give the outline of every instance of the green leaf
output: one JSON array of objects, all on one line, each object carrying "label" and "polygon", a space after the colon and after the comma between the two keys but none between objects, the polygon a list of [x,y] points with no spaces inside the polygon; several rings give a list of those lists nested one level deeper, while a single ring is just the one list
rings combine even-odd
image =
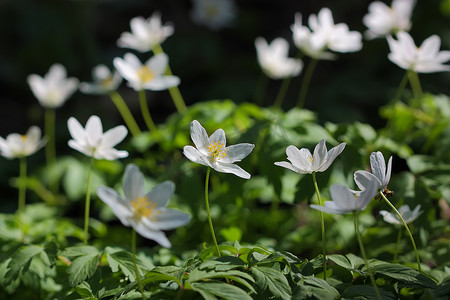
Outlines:
[{"label": "green leaf", "polygon": [[216,282],[200,282],[191,284],[192,290],[196,291],[204,295],[205,292],[207,296],[206,299],[216,299],[209,296],[212,295],[220,297],[224,299],[234,300],[239,299],[246,300],[250,300],[252,299],[247,292],[236,286],[224,283]]},{"label": "green leaf", "polygon": [[66,248],[58,254],[61,256],[69,258],[72,258],[85,255],[97,255],[100,253],[99,252],[95,247],[91,246],[73,246],[75,247],[70,247]]},{"label": "green leaf", "polygon": [[286,278],[283,273],[274,269],[267,267],[258,266],[251,269],[251,272],[254,276],[256,285],[263,291],[267,289],[277,298],[282,299],[286,299],[290,298],[291,290],[288,282]]},{"label": "green leaf", "polygon": [[[373,287],[372,286],[364,285],[353,285],[351,286],[350,286],[343,292],[342,297],[348,299],[360,299],[377,300],[377,295]],[[378,288],[378,290],[382,298],[387,300],[390,299],[397,299],[397,296],[393,293],[383,290],[385,289]]]},{"label": "green leaf", "polygon": [[384,262],[376,265],[372,265],[371,268],[374,273],[391,278],[405,284],[409,285],[425,287],[431,288],[435,288],[436,286],[435,282],[428,277],[411,268],[399,264],[385,263]]},{"label": "green leaf", "polygon": [[8,271],[6,274],[4,282],[7,285],[13,281],[18,278],[19,274],[27,271],[31,263],[33,257],[41,253],[44,249],[43,247],[34,245],[28,246],[23,246],[18,249],[12,256],[10,261],[8,265]]},{"label": "green leaf", "polygon": [[[107,260],[112,272],[118,272],[120,268],[120,270],[132,281],[136,280],[136,276],[134,266],[132,253],[125,251],[115,251],[108,247],[105,249],[107,256]],[[139,273],[142,275],[144,274],[143,269],[145,269],[145,265],[136,257],[136,262]]]},{"label": "green leaf", "polygon": [[87,278],[91,277],[95,272],[97,268],[99,257],[97,253],[93,254],[90,254],[79,257],[75,259],[67,270],[68,274],[68,278],[70,286],[76,286]]},{"label": "green leaf", "polygon": [[300,281],[299,281],[296,287],[293,292],[292,299],[295,300],[309,299],[310,297],[314,297],[317,299],[324,299],[328,300],[339,299],[340,295],[338,291],[333,287],[328,284],[325,280],[314,277],[305,277]]},{"label": "green leaf", "polygon": [[96,299],[89,284],[86,282],[82,282],[77,286],[75,287],[75,291],[84,299]]}]

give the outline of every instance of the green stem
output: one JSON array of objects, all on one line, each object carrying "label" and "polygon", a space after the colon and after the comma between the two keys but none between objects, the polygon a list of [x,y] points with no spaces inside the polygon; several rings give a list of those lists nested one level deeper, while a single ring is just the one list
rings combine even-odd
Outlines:
[{"label": "green stem", "polygon": [[401,221],[407,232],[409,236],[413,247],[415,252],[417,263],[418,268],[419,272],[422,272],[420,260],[418,253],[418,252],[413,236],[407,224],[404,220],[402,216],[395,207],[386,197],[382,191],[380,191],[380,194],[387,204],[394,210]]},{"label": "green stem", "polygon": [[91,191],[90,193],[91,187],[92,176],[93,170],[93,165],[95,160],[94,156],[92,156],[88,173],[88,178],[86,195],[85,202],[85,210],[84,231],[84,238],[83,242],[86,246],[88,239],[89,217],[90,211],[90,197]]},{"label": "green stem", "polygon": [[[320,212],[321,222],[321,230],[322,246],[323,264],[324,276],[324,280],[326,280],[327,262],[326,254],[325,237],[325,229],[324,214],[321,210]],[[319,205],[323,206],[318,187],[316,178],[316,174],[314,171],[312,174],[315,189],[318,200]]]},{"label": "green stem", "polygon": [[132,232],[132,240],[131,244],[133,260],[133,264],[136,278],[141,295],[143,300],[147,300],[146,299],[144,292],[144,291],[140,277],[139,271],[137,266],[136,251],[136,232],[133,227]]},{"label": "green stem", "polygon": [[52,181],[49,174],[51,173],[50,171],[51,167],[55,165],[56,159],[56,155],[55,132],[55,108],[47,108],[45,111],[45,134],[47,138],[47,143],[45,149],[46,158],[48,173],[49,189],[53,194],[57,194],[58,184],[56,181]]},{"label": "green stem", "polygon": [[299,97],[297,104],[298,109],[299,108],[303,108],[307,93],[312,76],[318,61],[317,59],[313,58],[311,58],[302,81]]},{"label": "green stem", "polygon": [[134,118],[124,100],[121,96],[117,91],[114,91],[110,93],[110,97],[113,102],[121,115],[132,135],[136,136],[142,133]]},{"label": "green stem", "polygon": [[157,133],[159,131],[158,130],[150,114],[147,103],[145,90],[143,89],[139,91],[139,97],[141,112],[145,122],[148,128],[151,132]]},{"label": "green stem", "polygon": [[209,207],[208,194],[209,178],[211,169],[209,166],[208,168],[205,181],[205,201],[208,218],[208,219],[210,230],[212,237],[218,256],[219,257],[221,257],[221,255],[217,242],[215,235],[212,221]]},{"label": "green stem", "polygon": [[396,244],[395,250],[393,258],[393,261],[396,262],[397,260],[397,256],[399,249],[399,245],[401,240],[402,232],[401,227],[398,232],[398,234]]},{"label": "green stem", "polygon": [[18,187],[19,191],[18,198],[18,212],[19,214],[23,213],[25,208],[26,202],[26,186],[25,182],[27,175],[27,168],[26,157],[25,156],[21,157],[20,156],[19,179],[19,183]]},{"label": "green stem", "polygon": [[290,83],[292,77],[288,76],[290,77],[286,77],[283,81],[274,103],[274,107],[278,107],[277,108],[281,107],[283,101]]},{"label": "green stem", "polygon": [[415,98],[422,98],[423,94],[423,93],[420,81],[417,73],[412,70],[408,70],[408,76],[411,87]]},{"label": "green stem", "polygon": [[[169,92],[175,105],[178,112],[181,113],[186,111],[186,106],[182,96],[177,86],[175,86],[169,88]],[[164,53],[164,52],[160,44],[156,44],[153,48],[153,51],[155,55],[157,54]],[[166,69],[165,74],[171,76],[173,75],[169,65],[168,64]]]},{"label": "green stem", "polygon": [[393,97],[393,101],[398,101],[401,97],[401,95],[406,86],[406,85],[408,81],[408,72],[407,70],[401,81],[397,90],[394,99]]},{"label": "green stem", "polygon": [[360,249],[368,271],[371,282],[377,296],[377,299],[381,300],[382,299],[375,281],[371,268],[370,268],[362,241],[359,230],[358,222],[358,218],[356,212],[353,213],[354,219],[354,223],[355,231],[359,245]]}]

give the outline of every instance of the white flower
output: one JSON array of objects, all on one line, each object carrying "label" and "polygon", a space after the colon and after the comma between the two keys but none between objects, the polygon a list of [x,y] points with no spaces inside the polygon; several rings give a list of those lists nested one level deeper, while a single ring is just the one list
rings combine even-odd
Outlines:
[{"label": "white flower", "polygon": [[147,19],[140,17],[134,17],[130,22],[131,33],[127,32],[122,33],[117,43],[119,47],[130,48],[142,52],[150,51],[155,45],[160,44],[173,34],[174,30],[173,25],[162,24],[161,20],[161,16],[159,12],[155,12]]},{"label": "white flower", "polygon": [[289,46],[288,42],[282,38],[277,38],[269,45],[263,37],[259,37],[255,40],[255,44],[257,52],[257,58],[260,65],[266,75],[273,79],[278,79],[300,75],[303,65],[302,60],[290,58],[288,56]]},{"label": "white flower", "polygon": [[299,149],[292,145],[288,146],[286,150],[287,157],[290,162],[275,162],[274,164],[288,169],[300,174],[310,174],[314,172],[322,172],[326,170],[340,153],[342,152],[345,147],[346,143],[342,143],[328,151],[327,150],[324,138],[316,146],[314,150],[314,154],[312,156],[309,150],[305,148]]},{"label": "white flower", "polygon": [[372,179],[372,176],[367,175],[369,174],[372,175],[373,174],[378,181],[378,188],[380,191],[384,191],[388,184],[390,180],[392,168],[392,155],[389,159],[388,164],[386,170],[386,164],[383,155],[380,151],[372,152],[370,156],[371,174],[369,172],[362,170],[354,172],[354,179],[358,187],[363,190],[367,184],[366,182]]},{"label": "white flower", "polygon": [[411,17],[413,8],[415,4],[415,0],[393,0],[391,7],[387,6],[384,2],[377,1],[370,3],[368,10],[369,12],[363,18],[363,23],[368,29],[365,33],[366,37],[370,39],[379,37],[383,37],[398,31],[408,31],[411,27]]},{"label": "white flower", "polygon": [[218,30],[223,28],[229,25],[231,21],[235,18],[236,13],[236,9],[233,0],[193,0],[193,8],[191,12],[191,17],[194,22],[201,25],[204,25],[213,30]]},{"label": "white flower", "polygon": [[44,77],[34,74],[29,75],[27,79],[29,85],[34,95],[42,106],[48,108],[56,108],[62,106],[67,99],[75,92],[78,87],[78,79],[74,78],[67,78],[67,73],[65,67],[60,64],[53,64],[50,68],[48,73]]},{"label": "white flower", "polygon": [[397,33],[397,41],[390,36],[387,37],[387,39],[391,53],[388,54],[389,61],[390,60],[401,68],[408,70],[412,70],[419,73],[428,73],[444,71],[450,71],[450,65],[444,65],[444,63],[450,60],[450,51],[439,51],[441,40],[437,35],[433,35],[425,40],[423,42],[420,47],[416,47],[414,41],[410,35],[402,30]]},{"label": "white flower", "polygon": [[343,23],[335,24],[331,12],[328,8],[322,8],[317,15],[310,15],[308,22],[310,29],[301,25],[301,14],[296,14],[295,22],[291,27],[293,34],[294,44],[307,55],[317,59],[329,59],[334,58],[332,54],[326,51],[327,49],[342,53],[359,51],[362,47],[362,37],[360,33],[355,31],[350,31],[347,25]]},{"label": "white flower", "polygon": [[197,148],[190,146],[185,146],[183,150],[184,155],[190,160],[192,161],[212,168],[219,172],[227,173],[231,173],[242,178],[248,179],[252,176],[241,168],[233,163],[240,161],[251,153],[254,147],[254,144],[244,143],[238,144],[226,147],[226,141],[225,132],[221,129],[216,130],[209,138],[206,131],[197,120],[191,121],[191,138]]},{"label": "white flower", "polygon": [[117,71],[111,72],[109,68],[104,65],[98,65],[93,69],[92,74],[94,82],[92,83],[82,82],[80,85],[80,91],[87,94],[106,94],[116,90],[122,81],[122,77],[120,75]]},{"label": "white flower", "polygon": [[85,130],[76,119],[72,117],[68,119],[68,129],[73,139],[68,141],[68,145],[72,148],[88,156],[98,159],[114,160],[120,158],[128,157],[128,151],[120,151],[113,148],[116,145],[122,141],[126,136],[128,132],[125,126],[121,125],[113,128],[103,133],[101,121],[98,116],[93,115],[87,120]]},{"label": "white flower", "polygon": [[362,191],[355,191],[348,188],[339,184],[333,184],[330,188],[330,194],[333,201],[325,201],[324,206],[311,204],[310,207],[327,213],[340,214],[344,214],[348,213],[361,211],[365,209],[371,200],[377,193],[377,181],[373,180],[372,181],[368,181],[370,184],[366,186],[366,189]]},{"label": "white flower", "polygon": [[[420,212],[421,204],[417,205],[415,209],[411,211],[410,207],[407,205],[402,205],[398,210],[400,214],[404,220],[406,224],[412,223],[422,212],[421,210]],[[402,224],[401,220],[396,213],[389,213],[389,212],[385,210],[381,210],[379,213],[383,216],[384,221],[388,222],[388,223],[401,225]]]},{"label": "white flower", "polygon": [[144,89],[152,90],[156,91],[168,89],[170,87],[179,85],[180,79],[176,76],[164,76],[163,74],[168,64],[168,56],[163,53],[155,55],[149,59],[143,65],[141,62],[133,53],[125,53],[124,59],[116,58],[113,61],[115,67],[122,77],[128,81],[128,85],[137,91]]},{"label": "white flower", "polygon": [[35,153],[45,145],[46,141],[45,139],[41,139],[41,130],[36,126],[30,127],[25,135],[21,135],[17,133],[10,134],[4,139],[0,136],[0,151],[1,155],[5,157],[10,159],[14,158],[18,158],[28,156]]},{"label": "white flower", "polygon": [[101,200],[109,206],[125,227],[133,227],[141,236],[155,241],[162,246],[167,248],[171,247],[171,243],[167,238],[163,230],[171,230],[189,223],[190,215],[174,209],[165,208],[174,192],[175,186],[172,181],[166,181],[156,186],[147,193],[145,193],[144,176],[136,165],[130,164],[126,167],[123,183],[123,190],[125,198],[121,197],[115,190],[101,185],[97,190],[97,194]]}]

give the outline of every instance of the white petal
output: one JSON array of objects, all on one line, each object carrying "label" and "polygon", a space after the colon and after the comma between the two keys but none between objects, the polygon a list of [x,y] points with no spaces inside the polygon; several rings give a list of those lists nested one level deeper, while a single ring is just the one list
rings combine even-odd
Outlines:
[{"label": "white petal", "polygon": [[100,186],[97,190],[97,194],[99,198],[111,208],[113,212],[125,226],[130,226],[128,220],[134,216],[129,205],[124,199],[122,199],[116,191],[108,187]]},{"label": "white petal", "polygon": [[205,154],[209,151],[207,151],[207,146],[209,145],[208,136],[206,131],[197,120],[195,120],[191,122],[190,127],[191,138],[195,145],[197,149],[201,152]]},{"label": "white petal", "polygon": [[86,144],[86,134],[84,129],[80,123],[74,117],[70,117],[68,121],[68,126],[69,132],[73,139],[74,139],[78,142],[84,144]]},{"label": "white petal", "polygon": [[313,171],[318,171],[321,166],[326,162],[327,154],[327,150],[326,146],[325,141],[323,138],[316,146],[314,150],[313,158],[312,163],[312,167],[311,167]]},{"label": "white petal", "polygon": [[226,164],[218,162],[214,164],[213,163],[213,168],[217,171],[226,173],[230,173],[242,178],[247,179],[248,179],[252,176],[251,175],[240,167],[234,164]]},{"label": "white petal", "polygon": [[212,167],[211,163],[206,159],[205,155],[201,153],[195,148],[191,146],[185,146],[183,149],[183,153],[187,158],[193,162],[201,164],[207,166]]},{"label": "white petal", "polygon": [[142,173],[136,165],[132,164],[128,164],[125,170],[123,181],[123,191],[126,198],[129,202],[136,200],[140,196],[144,196],[145,192],[144,177]]},{"label": "white petal", "polygon": [[132,82],[139,81],[139,79],[137,73],[137,68],[134,68],[128,63],[124,60],[120,58],[114,58],[113,63],[115,67],[122,77],[126,79],[127,81]]},{"label": "white petal", "polygon": [[303,171],[298,169],[294,167],[291,163],[283,161],[284,162],[275,162],[274,164],[278,166],[286,168],[293,171],[297,173],[303,174],[307,174],[310,172],[303,172]]},{"label": "white petal", "polygon": [[[338,214],[345,214],[349,212],[351,212],[350,211],[333,208],[329,206],[324,206],[312,204],[310,204],[310,207],[317,210],[327,213]],[[325,203],[329,202],[333,202],[331,201],[326,201]]]},{"label": "white petal", "polygon": [[346,145],[346,143],[342,143],[335,147],[334,147],[328,151],[327,156],[326,162],[320,167],[318,171],[322,172],[329,168],[329,167],[340,153],[343,151]]},{"label": "white petal", "polygon": [[169,181],[164,181],[163,183],[159,184],[152,189],[152,190],[148,192],[146,196],[148,200],[152,202],[157,204],[157,208],[164,207],[165,207],[171,198],[173,194],[175,189],[175,185],[173,182]]},{"label": "white petal", "polygon": [[92,115],[88,120],[85,127],[86,133],[86,137],[89,144],[90,145],[94,147],[98,147],[100,144],[102,138],[103,132],[101,121],[99,117],[95,115]]},{"label": "white petal", "polygon": [[221,162],[226,163],[233,163],[239,161],[240,161],[251,153],[255,146],[255,145],[247,143],[241,143],[234,145],[230,146],[225,149],[226,153],[225,157],[221,158]]},{"label": "white petal", "polygon": [[171,230],[176,228],[182,226],[186,225],[190,220],[190,215],[177,210],[167,208],[163,208],[158,211],[156,218],[156,219],[157,226],[162,230]]},{"label": "white petal", "polygon": [[115,160],[119,158],[123,158],[128,157],[129,153],[127,151],[119,150],[112,148],[97,148],[93,156],[97,159],[102,159],[111,160],[109,161]]},{"label": "white petal", "polygon": [[360,190],[362,191],[366,189],[366,187],[370,185],[372,181],[376,181],[378,185],[380,188],[382,184],[376,176],[369,172],[362,170],[354,172],[354,180]]},{"label": "white petal", "polygon": [[311,164],[312,166],[311,160],[312,156],[309,150],[305,148],[300,149],[300,150],[296,147],[292,145],[291,145],[287,147],[286,152],[288,160],[292,163],[292,165],[300,171],[302,172],[302,174],[312,173],[312,171]]},{"label": "white petal", "polygon": [[86,155],[87,156],[92,157],[92,155],[93,149],[87,145],[83,145],[78,142],[79,141],[73,140],[69,140],[68,143],[69,147],[82,153]]},{"label": "white petal", "polygon": [[121,125],[119,125],[107,131],[103,134],[101,142],[101,146],[106,148],[109,147],[113,147],[122,141],[126,136],[128,132],[128,131],[125,126]]},{"label": "white petal", "polygon": [[166,54],[162,53],[156,55],[152,57],[145,63],[150,70],[155,73],[156,76],[160,76],[165,70],[168,64],[168,57]]},{"label": "white petal", "polygon": [[210,136],[208,140],[208,144],[212,144],[215,143],[219,144],[223,144],[223,147],[227,146],[226,145],[226,140],[225,133],[223,129],[218,129]]},{"label": "white petal", "polygon": [[386,171],[386,166],[384,158],[382,153],[378,151],[376,152],[371,153],[370,158],[370,162],[372,174],[376,176],[382,184],[384,183]]},{"label": "white petal", "polygon": [[165,76],[161,77],[158,77],[143,84],[143,88],[148,90],[159,91],[167,89],[171,87],[178,86],[180,83],[180,78],[176,76]]},{"label": "white petal", "polygon": [[136,231],[138,233],[142,236],[148,239],[150,239],[156,242],[162,246],[166,248],[170,248],[171,247],[171,243],[170,242],[163,231],[158,231],[152,230],[148,228],[141,222],[140,222],[136,224],[132,224],[132,225]]}]

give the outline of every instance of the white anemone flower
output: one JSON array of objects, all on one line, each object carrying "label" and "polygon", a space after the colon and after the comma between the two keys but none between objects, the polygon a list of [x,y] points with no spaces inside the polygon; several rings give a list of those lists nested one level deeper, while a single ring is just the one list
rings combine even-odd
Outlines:
[{"label": "white anemone flower", "polygon": [[314,150],[314,154],[312,155],[309,150],[305,148],[299,149],[292,145],[288,146],[286,150],[287,158],[290,162],[282,161],[284,162],[275,162],[274,164],[288,169],[300,174],[311,174],[315,172],[322,172],[328,169],[328,168],[340,153],[344,150],[346,143],[344,142],[333,148],[328,151],[326,147],[325,141],[323,138],[316,146]]},{"label": "white anemone flower", "polygon": [[120,75],[117,71],[112,72],[107,66],[103,65],[98,65],[93,69],[92,74],[94,81],[92,83],[84,82],[80,83],[80,91],[87,94],[107,94],[111,92],[116,90],[122,81],[122,77]]},{"label": "white anemone flower", "polygon": [[212,168],[219,172],[227,173],[231,173],[237,176],[246,179],[248,179],[252,176],[234,163],[240,161],[251,153],[255,145],[247,143],[242,143],[226,147],[226,141],[225,132],[221,129],[216,130],[209,138],[206,131],[197,120],[192,121],[190,126],[191,138],[195,145],[195,147],[189,145],[184,147],[183,152],[186,157],[193,162],[201,164]]},{"label": "white anemone flower", "polygon": [[125,138],[128,132],[125,126],[120,125],[109,130],[103,133],[102,124],[100,118],[94,115],[88,119],[85,129],[74,117],[69,118],[68,123],[68,129],[73,139],[68,141],[68,145],[72,148],[88,156],[98,159],[115,160],[119,158],[123,158],[128,156],[128,151],[120,151],[113,148]]},{"label": "white anemone flower", "polygon": [[302,61],[298,59],[288,58],[289,46],[288,42],[282,38],[275,38],[269,45],[264,38],[258,37],[255,41],[255,45],[257,52],[257,59],[262,69],[267,76],[273,79],[280,79],[299,75],[302,69],[303,65]]},{"label": "white anemone flower", "polygon": [[45,139],[41,139],[41,130],[36,126],[30,127],[25,135],[21,135],[17,133],[13,133],[8,135],[5,139],[0,136],[0,151],[1,155],[9,159],[25,157],[33,154],[43,147],[47,141]]},{"label": "white anemone flower", "polygon": [[415,0],[393,0],[391,6],[388,6],[384,3],[380,1],[371,2],[368,8],[368,13],[363,18],[363,23],[369,29],[365,32],[365,36],[370,39],[381,37],[384,37],[390,34],[393,34],[399,31],[408,31],[411,27],[411,17],[413,8],[415,4]]},{"label": "white anemone flower", "polygon": [[383,154],[379,151],[376,152],[372,152],[370,156],[371,173],[363,170],[357,171],[354,174],[354,179],[357,185],[360,189],[364,189],[367,184],[367,181],[373,179],[372,174],[374,175],[378,182],[378,188],[381,192],[385,190],[389,182],[391,177],[392,167],[392,156],[388,159],[387,169]]},{"label": "white anemone flower", "polygon": [[450,71],[450,65],[444,65],[444,63],[450,60],[450,51],[439,51],[441,42],[439,36],[433,35],[423,41],[420,47],[416,47],[413,38],[406,32],[400,30],[397,34],[397,40],[390,36],[387,37],[387,39],[391,53],[388,54],[388,58],[394,63],[405,70],[412,70],[418,73],[429,73],[445,71]]},{"label": "white anemone flower", "polygon": [[156,91],[168,89],[170,87],[179,85],[180,81],[179,77],[175,76],[165,76],[163,74],[168,64],[168,56],[163,53],[155,55],[149,59],[143,65],[141,62],[133,53],[126,53],[123,58],[115,58],[113,61],[115,67],[122,77],[128,81],[128,85],[137,91],[143,90],[144,89]]},{"label": "white anemone flower", "polygon": [[333,58],[332,54],[325,51],[328,49],[337,52],[346,53],[359,51],[362,47],[362,37],[360,33],[356,31],[350,31],[347,25],[343,23],[335,24],[333,18],[331,10],[327,8],[322,8],[317,15],[310,15],[308,21],[309,29],[301,25],[301,15],[297,13],[294,25],[291,28],[293,32],[293,37],[295,45],[307,55],[317,59],[329,59]]},{"label": "white anemone flower", "polygon": [[60,64],[53,64],[50,68],[48,73],[43,77],[36,74],[32,74],[27,77],[27,81],[34,95],[42,106],[46,108],[56,108],[62,106],[69,97],[77,90],[79,81],[75,77],[67,78],[67,73],[65,67]]},{"label": "white anemone flower", "polygon": [[162,246],[167,248],[171,247],[171,243],[167,238],[163,230],[171,230],[184,225],[190,221],[190,215],[174,209],[166,208],[167,205],[174,192],[175,187],[174,183],[170,181],[166,181],[156,186],[146,194],[145,187],[144,177],[137,166],[133,164],[129,164],[126,168],[123,181],[123,192],[125,197],[121,197],[114,189],[104,186],[100,186],[97,191],[99,198],[111,208],[113,212],[119,219],[124,226],[133,227],[135,231],[145,238],[153,240]]},{"label": "white anemone flower", "polygon": [[[411,210],[409,206],[405,204],[401,206],[398,210],[398,211],[404,220],[407,224],[411,223],[424,211],[420,211],[421,205],[417,205],[415,209]],[[391,213],[385,210],[381,210],[379,213],[383,216],[384,221],[385,221],[391,224],[401,225],[403,224],[401,220],[396,213]]]},{"label": "white anemone flower", "polygon": [[228,26],[235,17],[236,13],[236,8],[233,0],[193,0],[193,8],[190,15],[193,21],[198,24],[207,26],[210,30],[219,30],[223,28]]},{"label": "white anemone flower", "polygon": [[330,188],[330,194],[333,201],[325,201],[324,206],[311,204],[310,207],[314,209],[322,211],[326,213],[340,214],[344,214],[361,211],[365,209],[377,192],[377,182],[374,180],[368,181],[370,184],[366,186],[366,189],[362,191],[355,191],[348,188],[339,184],[333,184]]},{"label": "white anemone flower", "polygon": [[154,46],[163,43],[167,38],[173,34],[174,28],[172,25],[168,24],[163,25],[161,21],[161,16],[159,12],[154,12],[151,17],[146,19],[140,16],[131,19],[130,24],[131,32],[126,32],[122,33],[117,43],[119,47],[130,48],[142,52],[146,52],[152,50]]}]

